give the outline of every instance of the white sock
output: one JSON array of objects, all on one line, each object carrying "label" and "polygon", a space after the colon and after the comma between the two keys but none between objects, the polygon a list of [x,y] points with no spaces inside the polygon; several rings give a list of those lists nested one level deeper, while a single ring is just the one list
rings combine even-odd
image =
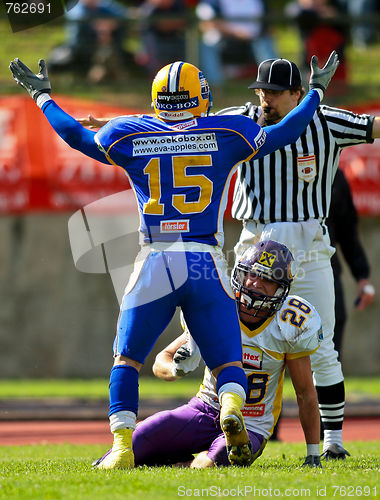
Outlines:
[{"label": "white sock", "polygon": [[238,395],[242,400],[244,405],[246,394],[243,388],[240,384],[232,382],[230,382],[222,385],[219,390],[218,393],[219,402],[222,404],[222,398],[225,393],[234,393]]},{"label": "white sock", "polygon": [[333,444],[337,444],[341,446],[343,446],[342,437],[342,429],[338,430],[324,430],[324,437],[323,450],[325,451],[329,445]]},{"label": "white sock", "polygon": [[112,433],[116,430],[124,428],[129,428],[134,430],[136,426],[136,416],[133,412],[127,411],[120,411],[113,414],[109,417],[110,423],[110,428]]},{"label": "white sock", "polygon": [[320,447],[319,443],[317,444],[307,444],[307,456],[311,455],[315,456],[320,455]]}]

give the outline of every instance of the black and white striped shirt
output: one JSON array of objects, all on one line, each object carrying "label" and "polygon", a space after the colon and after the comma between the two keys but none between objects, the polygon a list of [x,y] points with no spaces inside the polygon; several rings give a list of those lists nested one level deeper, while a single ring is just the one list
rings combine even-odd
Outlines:
[{"label": "black and white striped shirt", "polygon": [[[258,160],[253,159],[240,165],[238,169],[233,199],[232,216],[237,219],[252,220],[262,223],[279,222],[287,221],[292,222],[304,221],[313,218],[323,221],[328,215],[330,205],[332,185],[339,161],[340,154],[343,148],[360,143],[373,142],[372,136],[373,118],[368,115],[359,115],[349,111],[322,105],[318,109],[305,131],[296,142],[278,150]],[[245,113],[257,122],[261,112],[261,108],[249,103]]]}]

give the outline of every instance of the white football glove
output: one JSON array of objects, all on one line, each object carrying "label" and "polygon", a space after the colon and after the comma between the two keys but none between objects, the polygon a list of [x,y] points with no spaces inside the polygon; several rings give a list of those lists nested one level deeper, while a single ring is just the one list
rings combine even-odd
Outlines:
[{"label": "white football glove", "polygon": [[198,366],[200,362],[201,356],[199,349],[197,345],[194,340],[188,332],[186,343],[179,348],[174,355],[173,360],[172,374],[176,377],[182,377],[195,370]]}]

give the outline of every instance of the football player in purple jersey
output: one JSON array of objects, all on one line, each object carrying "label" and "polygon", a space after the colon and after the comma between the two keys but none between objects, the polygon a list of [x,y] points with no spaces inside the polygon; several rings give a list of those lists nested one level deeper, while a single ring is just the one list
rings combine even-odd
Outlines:
[{"label": "football player in purple jersey", "polygon": [[[248,249],[233,271],[232,284],[239,310],[243,353],[243,365],[247,379],[248,388],[246,401],[242,411],[252,447],[253,460],[260,456],[273,430],[281,409],[282,387],[285,365],[287,367],[296,392],[300,418],[307,446],[307,455],[304,466],[320,467],[319,437],[320,425],[317,395],[313,382],[310,364],[310,355],[318,349],[321,339],[321,321],[316,309],[300,297],[288,295],[294,272],[294,259],[287,247],[274,241],[268,240],[259,243]],[[197,468],[229,465],[226,441],[218,420],[220,406],[215,389],[215,379],[206,367],[204,378],[198,393],[186,404],[172,410],[160,412],[139,423],[133,436],[136,465],[164,465],[181,463]],[[192,371],[198,366],[201,355],[188,330],[157,355],[153,368],[155,375],[163,380],[172,381]],[[103,456],[94,465],[102,462]]]}]

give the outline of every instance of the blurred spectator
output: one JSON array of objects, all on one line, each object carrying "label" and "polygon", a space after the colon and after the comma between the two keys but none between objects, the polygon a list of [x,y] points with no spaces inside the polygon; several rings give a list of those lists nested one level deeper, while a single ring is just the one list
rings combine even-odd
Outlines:
[{"label": "blurred spectator", "polygon": [[347,25],[342,22],[340,17],[344,10],[343,0],[300,0],[287,4],[285,11],[287,15],[295,20],[301,36],[303,49],[303,71],[308,71],[309,67],[309,62],[313,54],[317,54],[321,66],[325,64],[332,50],[336,50],[339,56],[340,64],[329,87],[328,92],[330,95],[345,92],[347,89],[347,66],[345,54],[345,49],[348,41],[347,32]]},{"label": "blurred spectator", "polygon": [[209,82],[215,86],[223,84],[225,76],[223,72],[223,64],[229,59],[235,63],[246,64],[250,59],[257,64],[264,60],[277,57],[272,37],[267,26],[261,19],[267,12],[265,0],[201,0],[195,10],[200,22],[200,28],[202,35],[200,46],[200,64]]},{"label": "blurred spectator", "polygon": [[[333,184],[329,216],[327,220],[331,242],[334,247],[338,245],[351,273],[357,282],[357,297],[355,301],[355,306],[357,310],[361,311],[374,301],[375,289],[369,280],[370,270],[368,260],[359,238],[358,229],[358,216],[353,202],[350,188],[342,170],[338,169]],[[335,296],[335,318],[334,341],[337,352],[341,355],[344,328],[347,317],[341,275],[342,267],[336,252],[331,259],[334,276]]]},{"label": "blurred spectator", "polygon": [[199,0],[185,0],[185,3],[187,7],[192,8],[192,9],[196,7],[196,6],[199,2]]},{"label": "blurred spectator", "polygon": [[124,50],[123,45],[126,34],[126,8],[110,0],[80,0],[77,5],[66,13],[66,40],[65,44],[55,48],[51,53],[48,61],[49,71],[70,70],[84,74],[92,81],[99,82],[111,77],[115,79],[124,75],[124,69],[133,58]]},{"label": "blurred spectator", "polygon": [[150,74],[155,75],[160,68],[173,61],[186,59],[185,52],[185,36],[187,24],[186,13],[187,12],[184,0],[145,0],[139,9],[140,16],[143,20],[141,26],[141,34],[143,50],[138,57],[138,62],[148,70]]},{"label": "blurred spectator", "polygon": [[367,48],[369,44],[375,41],[376,37],[376,25],[366,22],[359,22],[355,23],[355,18],[365,15],[369,16],[372,14],[376,14],[376,0],[343,0],[347,2],[348,12],[353,18],[353,24],[351,28],[351,36],[353,44],[356,48],[363,49]]}]

